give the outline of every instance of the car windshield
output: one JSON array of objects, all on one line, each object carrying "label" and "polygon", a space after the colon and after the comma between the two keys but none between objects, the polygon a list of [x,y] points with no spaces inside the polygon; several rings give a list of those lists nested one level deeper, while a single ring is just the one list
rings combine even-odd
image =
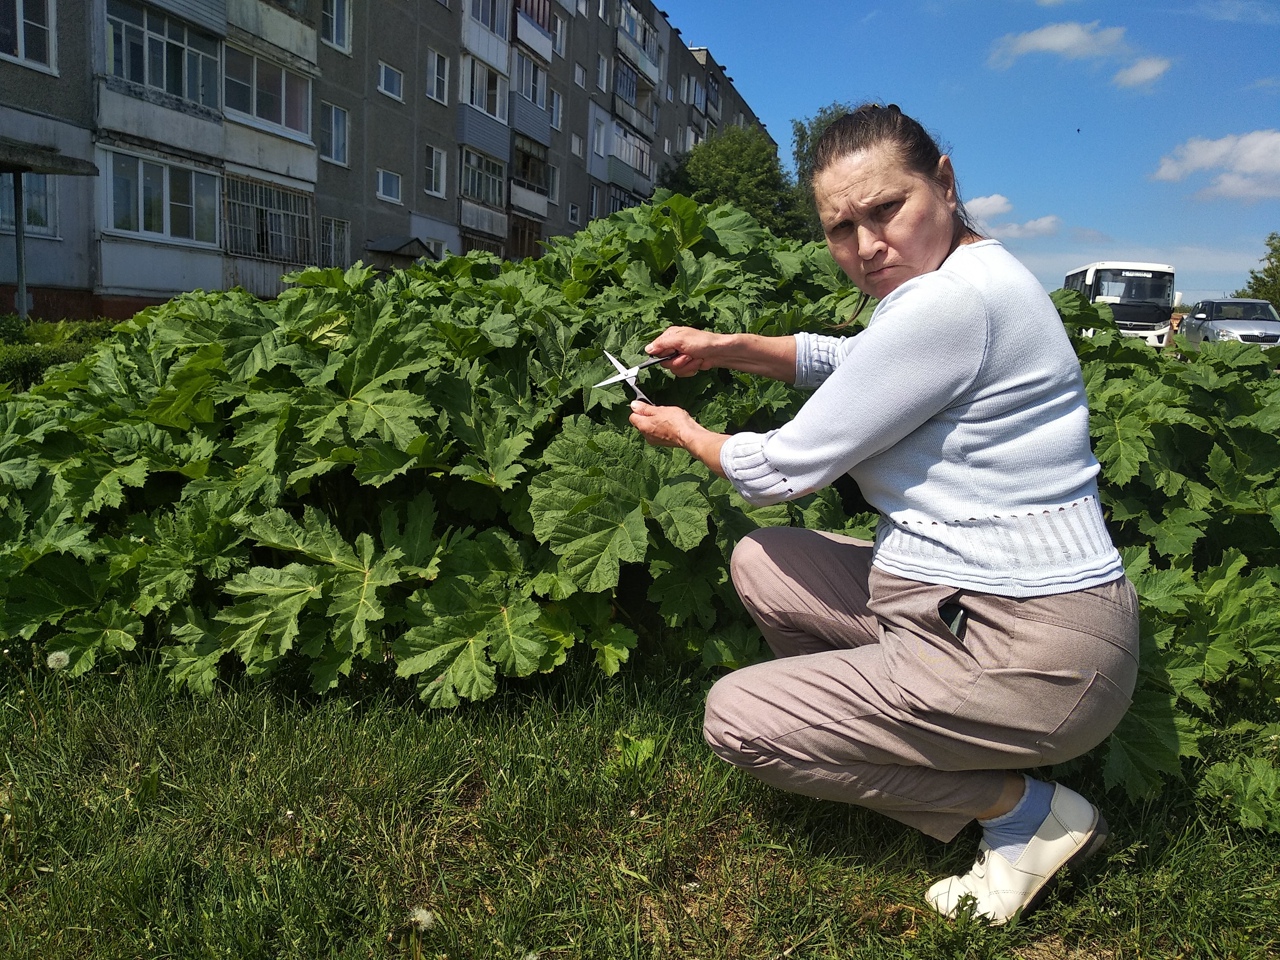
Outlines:
[{"label": "car windshield", "polygon": [[1114,298],[1123,301],[1145,301],[1172,307],[1174,279],[1172,274],[1150,271],[1123,269],[1104,269],[1097,272],[1097,297]]},{"label": "car windshield", "polygon": [[1210,318],[1216,320],[1257,320],[1276,321],[1280,319],[1271,303],[1261,302],[1228,302],[1215,304]]}]

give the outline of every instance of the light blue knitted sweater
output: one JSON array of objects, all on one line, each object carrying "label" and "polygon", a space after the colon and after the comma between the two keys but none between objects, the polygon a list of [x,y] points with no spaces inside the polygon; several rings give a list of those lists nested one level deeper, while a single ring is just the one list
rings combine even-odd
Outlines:
[{"label": "light blue knitted sweater", "polygon": [[804,496],[848,473],[880,515],[874,565],[905,578],[1016,597],[1063,593],[1109,582],[1124,572],[1103,520],[1095,482],[1099,467],[1089,446],[1087,401],[1079,364],[1056,310],[1035,277],[995,240],[960,246],[938,270],[905,282],[878,305],[866,329],[852,338],[797,334],[796,386],[816,389],[793,420],[768,433],[738,433],[724,443],[720,463],[740,494],[752,504],[769,504]]}]

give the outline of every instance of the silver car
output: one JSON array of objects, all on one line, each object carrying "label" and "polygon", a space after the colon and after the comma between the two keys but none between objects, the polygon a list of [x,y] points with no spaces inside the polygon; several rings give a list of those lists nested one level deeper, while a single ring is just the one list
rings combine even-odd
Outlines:
[{"label": "silver car", "polygon": [[1179,326],[1179,332],[1191,343],[1197,346],[1204,341],[1236,341],[1269,345],[1280,343],[1280,316],[1269,301],[1258,299],[1231,298],[1202,301],[1195,304]]}]

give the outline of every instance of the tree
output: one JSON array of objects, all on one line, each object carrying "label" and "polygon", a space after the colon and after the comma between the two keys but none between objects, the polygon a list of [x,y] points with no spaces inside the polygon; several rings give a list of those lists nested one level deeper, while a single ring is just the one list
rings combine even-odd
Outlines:
[{"label": "tree", "polygon": [[776,145],[760,127],[730,127],[702,141],[670,167],[664,169],[658,179],[658,185],[685,195],[700,203],[730,203],[752,214],[760,224],[777,236],[807,239],[803,214],[796,207],[796,189],[778,157]]},{"label": "tree", "polygon": [[823,236],[820,222],[813,203],[812,182],[815,146],[822,134],[831,123],[854,110],[854,106],[845,102],[836,101],[821,108],[812,117],[792,120],[793,142],[793,156],[796,172],[796,202],[804,218],[807,239],[821,240]]},{"label": "tree", "polygon": [[1248,285],[1234,294],[1234,296],[1269,300],[1280,311],[1280,233],[1272,232],[1266,240],[1267,253],[1260,261],[1263,265],[1260,270],[1250,270]]}]

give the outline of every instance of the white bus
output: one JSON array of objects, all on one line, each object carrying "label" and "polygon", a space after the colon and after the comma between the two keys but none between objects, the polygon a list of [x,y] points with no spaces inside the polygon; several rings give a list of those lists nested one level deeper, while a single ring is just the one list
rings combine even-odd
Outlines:
[{"label": "white bus", "polygon": [[1076,268],[1066,276],[1063,287],[1081,292],[1091,303],[1107,303],[1112,309],[1117,326],[1123,334],[1142,338],[1153,347],[1162,348],[1170,337],[1172,310],[1182,297],[1174,288],[1174,267],[1167,264],[1124,261],[1099,261]]}]

